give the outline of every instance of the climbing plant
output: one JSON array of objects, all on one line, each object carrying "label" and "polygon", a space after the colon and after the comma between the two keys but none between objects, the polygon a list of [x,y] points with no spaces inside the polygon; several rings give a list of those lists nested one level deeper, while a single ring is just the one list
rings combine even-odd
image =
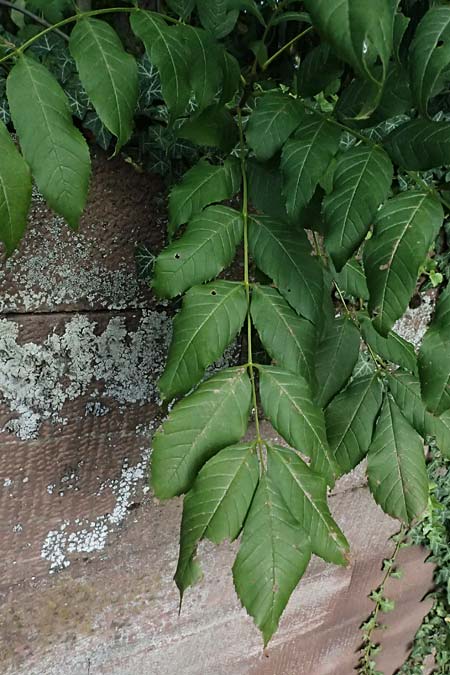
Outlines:
[{"label": "climbing plant", "polygon": [[[9,255],[23,236],[33,180],[50,206],[76,228],[86,201],[90,170],[89,148],[63,88],[35,46],[58,31],[67,39],[71,62],[89,106],[114,141],[114,155],[139,133],[153,133],[154,123],[139,116],[139,58],[156,71],[165,109],[158,126],[197,150],[199,158],[169,190],[168,245],[155,260],[152,285],[157,296],[170,299],[183,296],[181,309],[175,317],[172,343],[158,388],[171,410],[155,437],[150,477],[156,497],[165,499],[185,494],[176,580],[181,595],[202,576],[196,548],[203,538],[217,543],[242,537],[232,573],[237,594],[268,642],[313,553],[331,564],[346,565],[351,554],[345,537],[329,511],[327,493],[338,477],[354,469],[366,455],[368,483],[375,500],[386,513],[408,525],[422,516],[430,497],[422,439],[433,436],[443,454],[450,454],[450,289],[443,290],[419,353],[395,331],[433,254],[435,239],[445,237],[444,218],[450,207],[446,169],[450,164],[450,120],[445,104],[450,70],[450,7],[445,3],[408,0],[344,0],[338,4],[323,0],[167,0],[156,13],[134,5],[94,8],[69,15],[68,3],[53,1],[52,27],[34,27],[22,43],[2,37],[1,73],[6,81],[9,129],[0,121],[0,237]],[[238,365],[204,375],[240,334],[245,354]],[[285,443],[281,444],[264,435],[261,417],[266,417]],[[126,35],[118,33],[111,16],[130,17]],[[45,3],[27,3],[37,13]]]}]

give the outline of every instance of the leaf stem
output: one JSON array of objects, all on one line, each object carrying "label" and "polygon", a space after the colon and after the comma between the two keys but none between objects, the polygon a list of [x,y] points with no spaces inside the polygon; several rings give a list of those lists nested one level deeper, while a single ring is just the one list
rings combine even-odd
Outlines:
[{"label": "leaf stem", "polygon": [[295,36],[291,40],[286,43],[265,62],[261,67],[262,71],[265,71],[273,61],[277,59],[284,51],[288,49],[296,42],[304,36],[313,30],[313,26],[309,26],[309,27],[300,33]]},{"label": "leaf stem", "polygon": [[243,222],[244,262],[244,282],[247,300],[247,363],[252,389],[252,399],[255,418],[256,436],[256,441],[262,470],[265,470],[264,458],[258,411],[258,403],[257,399],[252,347],[252,326],[250,312],[250,294],[249,267],[248,221],[248,185],[246,168],[245,147],[242,120],[242,113],[239,107],[237,111],[240,142],[240,159],[242,179],[242,208],[241,210]]},{"label": "leaf stem", "polygon": [[[118,13],[133,13],[141,11],[138,7],[132,6],[134,7],[119,7],[105,8],[79,13],[62,20],[57,23],[52,25],[41,31],[14,50],[0,59],[0,63],[1,63],[13,57],[21,54],[36,41],[48,33],[56,30],[70,23],[77,21],[82,18],[86,18],[105,14]],[[178,23],[178,20],[163,14],[158,14],[161,18],[171,23]]]}]

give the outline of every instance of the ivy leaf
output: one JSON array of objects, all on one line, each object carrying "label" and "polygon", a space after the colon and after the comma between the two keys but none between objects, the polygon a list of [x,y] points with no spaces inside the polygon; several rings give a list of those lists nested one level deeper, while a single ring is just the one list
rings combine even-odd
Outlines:
[{"label": "ivy leaf", "polygon": [[328,562],[346,566],[349,547],[345,537],[331,515],[327,502],[327,486],[323,478],[314,473],[308,466],[296,453],[289,449],[273,445],[268,447],[268,472],[284,498],[289,511],[300,524],[305,532],[309,533],[312,552]]},{"label": "ivy leaf", "polygon": [[223,38],[233,30],[239,14],[239,9],[230,9],[228,0],[197,0],[197,9],[202,26],[211,33],[217,39]]},{"label": "ivy leaf", "polygon": [[229,281],[217,280],[213,283],[193,287],[185,295],[182,309],[176,316],[174,320],[173,335],[165,370],[159,381],[159,389],[164,400],[170,400],[187,392],[201,379],[206,368],[219,358],[241,329],[247,312],[247,298],[243,284]]},{"label": "ivy leaf", "polygon": [[389,158],[383,150],[377,146],[362,145],[350,149],[339,157],[334,174],[332,192],[324,198],[323,207],[326,224],[325,244],[330,254],[338,273],[363,241],[367,233],[378,208],[388,195],[393,175],[393,168]]},{"label": "ivy leaf", "polygon": [[419,369],[422,397],[428,410],[436,415],[440,415],[450,408],[450,288],[449,286],[439,298],[437,305],[434,318],[427,331],[422,342],[419,353]]},{"label": "ivy leaf", "polygon": [[134,113],[138,98],[138,73],[136,61],[132,55],[126,53],[117,34],[111,26],[104,21],[95,19],[83,19],[78,21],[70,36],[70,52],[76,63],[81,82],[89,97],[100,119],[107,129],[117,137],[116,152],[128,141],[132,133]]},{"label": "ivy leaf", "polygon": [[196,115],[190,118],[182,125],[177,133],[179,137],[186,139],[198,145],[220,148],[225,151],[230,151],[234,146],[238,137],[238,130],[234,120],[230,113],[224,106],[215,104],[206,108]]},{"label": "ivy leaf", "polygon": [[300,65],[297,82],[299,91],[303,96],[309,97],[314,96],[325,90],[332,82],[341,77],[343,70],[343,63],[335,55],[327,43],[321,43],[306,54]]},{"label": "ivy leaf", "polygon": [[437,122],[421,119],[415,119],[399,126],[387,136],[384,142],[386,150],[395,163],[407,170],[424,171],[445,165],[450,164],[450,122]]},{"label": "ivy leaf", "polygon": [[416,104],[422,114],[427,115],[428,102],[431,97],[439,93],[445,86],[448,81],[448,68],[450,64],[450,8],[446,6],[436,6],[427,11],[417,27],[409,52],[409,59],[411,86]]},{"label": "ivy leaf", "polygon": [[362,335],[365,341],[373,350],[377,354],[381,357],[406,369],[413,373],[417,373],[417,359],[414,347],[413,345],[399,336],[396,332],[392,331],[388,333],[386,338],[382,337],[375,329],[371,321],[367,315],[360,313],[358,316]]},{"label": "ivy leaf", "polygon": [[169,6],[171,10],[184,20],[186,20],[193,11],[195,7],[196,0],[166,0],[166,4]]},{"label": "ivy leaf", "polygon": [[423,514],[428,502],[428,484],[423,443],[420,437],[407,421],[392,398],[386,395],[382,408],[372,443],[369,449],[367,471],[369,486],[375,500],[387,514],[408,524]]},{"label": "ivy leaf", "polygon": [[253,289],[251,303],[251,317],[262,342],[270,357],[283,369],[303,376],[314,390],[315,387],[314,356],[316,341],[316,330],[312,323],[298,316],[275,288],[257,285]]},{"label": "ivy leaf", "polygon": [[335,397],[325,411],[327,435],[330,447],[343,473],[347,473],[354,469],[366,455],[372,440],[374,425],[382,403],[382,386],[376,374],[355,378],[346,388]]},{"label": "ivy leaf", "polygon": [[370,297],[369,308],[371,315],[375,317],[373,321],[375,328],[385,337],[396,321],[403,315],[414,292],[420,266],[426,258],[428,251],[442,224],[444,215],[441,204],[430,192],[408,191],[399,194],[392,198],[379,210],[374,225],[374,235],[366,244],[364,251],[364,266],[366,273]]},{"label": "ivy leaf", "polygon": [[206,463],[200,471],[191,490],[187,494],[184,500],[180,537],[180,550],[175,579],[182,598],[187,587],[194,584],[201,576],[201,569],[195,558],[198,541],[206,539],[218,544],[227,539],[233,541],[240,532],[251,503],[259,478],[259,466],[255,451],[255,444],[245,444],[227,447]]},{"label": "ivy leaf", "polygon": [[367,301],[369,298],[369,293],[365,273],[360,262],[356,258],[351,258],[344,266],[340,272],[335,271],[333,275],[338,285],[340,290],[347,294]]},{"label": "ivy leaf", "polygon": [[28,211],[30,206],[32,187],[31,176],[28,166],[15,145],[4,124],[0,120],[0,240],[5,246],[7,255],[11,254],[17,246],[22,237],[26,227]]},{"label": "ivy leaf", "polygon": [[220,450],[239,441],[246,432],[251,402],[251,385],[245,368],[240,367],[223,370],[204,382],[189,396],[178,402],[173,408],[168,418],[156,433],[154,439],[151,468],[152,472],[152,484],[156,497],[163,499],[167,499],[188,491],[192,485],[197,473],[204,463]]},{"label": "ivy leaf", "polygon": [[318,347],[316,357],[316,375],[318,383],[316,400],[319,406],[324,408],[337,392],[341,390],[350,377],[358,358],[360,347],[360,338],[358,330],[352,321],[345,317],[340,317],[327,324]]},{"label": "ivy leaf", "polygon": [[301,124],[303,117],[303,110],[300,103],[295,99],[287,94],[279,92],[271,92],[260,97],[257,101],[255,110],[251,114],[247,123],[246,134],[247,141],[250,147],[254,152],[258,160],[263,161],[270,159],[282,146],[295,129]]},{"label": "ivy leaf", "polygon": [[217,205],[208,207],[202,212],[193,217],[182,237],[173,242],[160,253],[155,264],[152,286],[158,296],[170,298],[180,294],[192,286],[208,281],[216,276],[232,262],[236,248],[242,237],[243,231],[243,222],[240,212],[225,206]]},{"label": "ivy leaf", "polygon": [[222,201],[231,198],[239,188],[240,175],[237,160],[230,158],[220,165],[213,165],[203,159],[185,173],[181,182],[172,188],[169,198],[169,232],[173,234],[179,226],[187,222],[209,204]]},{"label": "ivy leaf", "polygon": [[273,426],[290,445],[311,458],[311,468],[322,476],[328,484],[332,486],[339,471],[336,463],[330,450],[326,436],[324,416],[322,411],[313,401],[311,391],[307,382],[303,377],[272,366],[259,366],[260,380],[260,393],[262,405],[265,413]]},{"label": "ivy leaf", "polygon": [[[382,88],[387,71],[393,45],[393,29],[395,8],[391,0],[374,0],[369,4],[357,2],[353,0],[344,0],[337,5],[326,0],[306,0],[305,5],[311,16],[312,21],[327,42],[331,45],[338,56],[352,66],[356,72],[365,78],[378,84],[378,95],[381,95]],[[372,106],[368,101],[362,114],[367,116],[376,104],[376,98]],[[383,67],[379,80],[375,63],[380,59]]]},{"label": "ivy leaf", "polygon": [[249,250],[257,265],[262,271],[273,279],[280,292],[295,310],[313,323],[318,323],[322,313],[323,274],[319,263],[312,257],[310,244],[304,231],[298,230],[282,222],[267,216],[251,216],[249,223]]},{"label": "ivy leaf", "polygon": [[332,159],[338,150],[341,133],[340,129],[325,118],[314,113],[305,115],[301,124],[294,137],[287,141],[282,149],[281,168],[284,179],[283,193],[286,199],[286,209],[289,216],[296,221],[313,196],[321,178],[325,173]]},{"label": "ivy leaf", "polygon": [[261,479],[244,526],[244,530],[240,548],[233,567],[233,577],[236,591],[243,605],[262,632],[265,646],[277,628],[280,617],[292,593],[306,569],[310,559],[311,550],[308,536],[288,510],[280,492],[274,484],[269,475],[264,475]]},{"label": "ivy leaf", "polygon": [[25,159],[31,168],[33,176],[39,189],[51,208],[64,217],[71,227],[76,228],[87,198],[90,169],[90,160],[88,147],[82,135],[73,125],[70,109],[66,96],[56,80],[45,67],[34,60],[25,56],[21,56],[11,70],[7,82],[7,93],[13,122],[19,138],[22,151]]},{"label": "ivy leaf", "polygon": [[180,25],[173,26],[169,28],[157,14],[141,10],[131,15],[131,26],[134,32],[143,42],[150,61],[157,67],[160,75],[163,98],[173,116],[177,117],[183,114],[191,97],[191,90],[189,74],[189,66],[185,44],[185,35],[184,26]]}]

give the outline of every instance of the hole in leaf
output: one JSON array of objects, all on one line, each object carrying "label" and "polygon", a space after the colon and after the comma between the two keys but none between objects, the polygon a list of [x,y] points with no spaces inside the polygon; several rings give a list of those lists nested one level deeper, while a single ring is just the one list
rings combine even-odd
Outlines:
[{"label": "hole in leaf", "polygon": [[174,255],[175,259],[180,259],[180,257],[181,257],[179,253],[177,253]]},{"label": "hole in leaf", "polygon": [[217,293],[215,290],[212,290],[211,293],[211,295],[215,296]]},{"label": "hole in leaf", "polygon": [[438,48],[444,46],[444,42],[443,40],[439,40],[437,44],[437,46]]}]

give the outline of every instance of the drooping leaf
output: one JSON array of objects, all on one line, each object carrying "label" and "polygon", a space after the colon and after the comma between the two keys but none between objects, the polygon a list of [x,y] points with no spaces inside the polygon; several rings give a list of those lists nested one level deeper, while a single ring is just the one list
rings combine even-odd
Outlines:
[{"label": "drooping leaf", "polygon": [[244,531],[240,548],[233,567],[233,577],[236,590],[241,602],[262,632],[265,646],[277,628],[280,617],[292,593],[306,569],[310,559],[311,551],[308,536],[290,513],[280,492],[268,475],[264,475],[261,479],[244,526]]},{"label": "drooping leaf", "polygon": [[162,297],[175,297],[192,286],[209,280],[216,276],[231,263],[237,246],[243,235],[243,224],[241,214],[233,209],[220,205],[206,207],[202,212],[193,217],[182,237],[173,242],[161,252],[156,260],[152,285],[155,292]]},{"label": "drooping leaf", "polygon": [[241,329],[247,310],[247,300],[244,285],[237,282],[217,280],[212,283],[191,288],[185,295],[182,309],[176,316],[174,320],[173,335],[164,372],[159,381],[159,389],[164,400],[170,400],[187,392],[202,378],[206,368],[219,358]]},{"label": "drooping leaf", "polygon": [[7,93],[13,122],[19,138],[23,154],[32,171],[33,176],[40,191],[52,209],[64,217],[71,227],[76,227],[86,202],[90,171],[90,160],[88,147],[82,135],[73,125],[70,109],[66,96],[56,80],[45,67],[34,60],[25,56],[21,56],[11,70],[7,82]]},{"label": "drooping leaf", "polygon": [[325,416],[327,435],[330,447],[343,473],[347,473],[354,469],[366,455],[372,440],[374,425],[382,403],[382,386],[376,374],[369,375],[355,378],[347,387],[335,397],[325,411]]},{"label": "drooping leaf", "polygon": [[400,12],[398,10],[394,18],[393,43],[393,48],[394,54],[398,63],[401,63],[401,58],[400,54],[403,41],[408,27],[410,23],[411,19]]},{"label": "drooping leaf", "polygon": [[17,246],[22,237],[26,227],[28,211],[30,206],[32,186],[29,168],[9,134],[4,124],[0,120],[0,240],[5,246],[6,254],[11,254]]},{"label": "drooping leaf", "polygon": [[287,216],[285,205],[285,201],[282,195],[282,187],[283,183],[281,173],[279,169],[279,162],[270,161],[262,163],[252,158],[247,161],[247,171],[249,200],[251,204],[255,209],[275,218],[286,220]]},{"label": "drooping leaf", "polygon": [[221,49],[210,33],[202,29],[184,26],[184,33],[185,44],[189,50],[189,73],[190,81],[195,98],[199,108],[201,110],[212,104],[220,89],[222,80],[221,65],[222,54]]},{"label": "drooping leaf", "polygon": [[341,133],[340,128],[330,122],[325,118],[314,113],[305,115],[294,137],[287,141],[282,149],[281,168],[284,179],[283,193],[286,199],[286,208],[288,215],[296,221],[313,196],[321,178],[325,173],[332,159],[338,150]]},{"label": "drooping leaf", "polygon": [[177,133],[179,137],[186,139],[196,144],[203,146],[216,147],[226,151],[230,151],[237,141],[238,131],[234,120],[231,114],[224,106],[215,104],[201,111],[200,113],[188,119],[181,127]]},{"label": "drooping leaf", "polygon": [[260,380],[260,393],[262,405],[265,413],[275,429],[280,433],[287,442],[299,451],[311,458],[311,468],[322,476],[329,485],[333,485],[338,472],[338,467],[330,450],[326,436],[324,416],[322,411],[313,401],[311,390],[307,382],[303,377],[272,366],[259,366]]},{"label": "drooping leaf", "polygon": [[448,82],[449,76],[448,69],[450,65],[450,6],[436,6],[428,10],[417,27],[409,52],[409,59],[411,86],[416,104],[422,114],[427,116],[428,103],[429,99],[440,92]]},{"label": "drooping leaf", "polygon": [[417,119],[405,123],[389,134],[385,140],[385,148],[395,163],[408,170],[423,171],[450,164],[450,122],[437,122],[421,119]]},{"label": "drooping leaf", "polygon": [[417,373],[417,359],[413,345],[405,340],[394,331],[390,331],[384,339],[375,329],[370,319],[366,314],[360,313],[358,316],[362,335],[364,339],[377,355],[410,371],[413,373]]},{"label": "drooping leaf", "polygon": [[366,273],[370,297],[369,304],[370,313],[374,316],[374,326],[382,335],[386,336],[396,321],[403,315],[414,292],[420,266],[426,258],[428,251],[442,224],[444,215],[440,201],[429,192],[421,191],[408,191],[399,194],[392,198],[379,210],[374,225],[374,235],[366,244],[364,251],[364,266]]},{"label": "drooping leaf", "polygon": [[268,472],[284,498],[289,511],[300,524],[305,532],[309,533],[311,544],[312,552],[328,562],[346,566],[349,546],[343,534],[331,515],[327,502],[327,486],[323,478],[314,473],[300,457],[290,449],[272,445],[268,449]]},{"label": "drooping leaf", "polygon": [[184,175],[182,181],[172,188],[169,199],[169,232],[173,234],[179,226],[187,222],[209,204],[222,201],[231,198],[238,190],[240,177],[238,163],[234,158],[229,158],[221,165],[212,165],[203,158],[188,171]]},{"label": "drooping leaf", "polygon": [[337,392],[341,390],[350,377],[358,357],[360,345],[360,339],[358,330],[352,321],[345,317],[340,317],[327,324],[317,349],[315,361],[317,382],[318,382],[316,401],[320,407],[325,407]]},{"label": "drooping leaf", "polygon": [[419,369],[422,397],[428,410],[436,415],[440,415],[450,408],[450,287],[447,288],[438,300],[434,317],[423,339],[419,353]]},{"label": "drooping leaf", "polygon": [[158,69],[161,80],[162,93],[167,106],[174,117],[182,115],[188,104],[191,94],[188,53],[185,44],[185,37],[184,26],[179,25],[168,27],[158,14],[145,11],[139,11],[131,15],[131,26],[135,35],[142,40],[150,60]]},{"label": "drooping leaf", "polygon": [[424,438],[428,435],[433,437],[436,433],[436,425],[439,421],[439,418],[435,417],[427,411],[421,397],[420,382],[417,376],[400,370],[393,373],[388,373],[387,378],[389,389],[394,399],[402,414],[413,428]]},{"label": "drooping leaf", "polygon": [[287,94],[280,92],[271,92],[260,97],[257,101],[255,110],[251,113],[246,130],[247,141],[259,161],[265,161],[271,158],[283,145],[288,138],[302,122],[303,114],[303,108],[297,100]]},{"label": "drooping leaf", "polygon": [[180,538],[180,550],[175,580],[182,596],[187,587],[194,584],[201,576],[200,564],[195,560],[197,545],[200,540],[207,539],[217,544],[227,539],[231,541],[235,539],[241,530],[259,479],[259,467],[254,443],[246,443],[241,445],[227,447],[207,462],[200,471],[191,490],[187,494],[184,499]]},{"label": "drooping leaf", "polygon": [[365,238],[377,210],[388,195],[393,175],[393,167],[386,153],[378,146],[360,145],[349,150],[341,155],[336,166],[333,179],[333,191],[324,198],[323,207],[326,224],[326,232],[325,243],[338,273]]},{"label": "drooping leaf", "polygon": [[369,293],[365,273],[360,262],[356,258],[351,258],[344,266],[340,272],[334,272],[334,277],[338,285],[340,290],[347,294],[367,301],[369,298]]},{"label": "drooping leaf", "polygon": [[376,501],[386,513],[408,524],[422,515],[428,503],[428,484],[423,443],[420,437],[401,413],[395,402],[388,394],[384,400],[381,412],[376,426],[373,440],[369,449],[367,471],[369,487]]},{"label": "drooping leaf", "polygon": [[318,323],[321,316],[323,281],[322,269],[316,259],[312,257],[310,244],[304,231],[296,229],[283,222],[267,216],[252,216],[249,223],[249,246],[250,252],[257,265],[262,271],[273,279],[280,292],[295,310],[313,323]]},{"label": "drooping leaf", "polygon": [[117,137],[116,152],[130,139],[133,127],[133,118],[138,98],[138,70],[135,58],[126,52],[115,30],[106,21],[91,18],[79,20],[70,35],[70,51],[76,63],[81,82],[100,119],[107,129]]},{"label": "drooping leaf", "polygon": [[178,402],[173,408],[168,418],[154,436],[151,468],[153,489],[158,498],[167,499],[183,493],[190,489],[199,470],[205,462],[223,448],[239,441],[246,431],[251,402],[251,385],[245,368],[239,367],[221,371],[200,385],[194,393]]},{"label": "drooping leaf", "polygon": [[298,316],[275,288],[257,285],[253,288],[251,303],[251,317],[265,348],[272,359],[283,369],[303,376],[314,391],[316,382],[314,368],[314,355],[316,343],[316,330],[312,323]]},{"label": "drooping leaf", "polygon": [[197,0],[197,9],[202,26],[212,34],[217,39],[223,38],[233,30],[239,14],[239,9],[231,9],[230,11],[228,0]]},{"label": "drooping leaf", "polygon": [[298,88],[300,93],[304,96],[314,96],[327,88],[332,82],[341,77],[343,70],[343,63],[335,55],[327,43],[322,43],[309,51],[301,63],[298,73]]}]

